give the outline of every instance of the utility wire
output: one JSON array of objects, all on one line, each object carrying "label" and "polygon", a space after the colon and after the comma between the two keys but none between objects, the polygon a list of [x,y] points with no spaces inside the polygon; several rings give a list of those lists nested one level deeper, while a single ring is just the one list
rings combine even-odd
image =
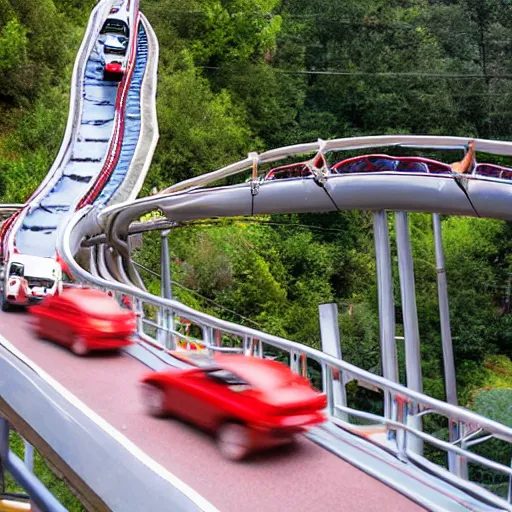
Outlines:
[{"label": "utility wire", "polygon": [[[266,221],[262,219],[237,219],[232,222],[240,222],[258,224],[263,224],[275,226],[296,227],[302,227],[314,230],[328,232],[344,232],[345,230],[337,228],[325,228],[312,225],[302,224],[281,223]],[[198,292],[183,285],[171,279],[172,284],[181,288],[199,297],[203,300],[208,302],[218,308],[228,312],[258,327],[263,327],[262,325],[218,303],[211,299],[204,296]],[[208,221],[199,221],[187,225],[189,226],[205,226],[217,224],[223,222],[223,219],[219,219],[218,221],[214,220]],[[139,263],[134,262],[135,265],[150,274],[160,279],[162,278],[158,273]]]},{"label": "utility wire", "polygon": [[[355,71],[357,72],[329,70],[324,71],[318,70],[289,70],[277,68],[272,68],[277,72],[288,74],[313,75],[351,76],[366,76],[389,77],[422,77],[468,79],[512,79],[512,74],[492,74],[470,73],[466,74],[458,73],[437,73],[412,71],[410,72],[373,72]],[[212,70],[222,70],[223,68],[216,66],[197,66],[198,68]]]},{"label": "utility wire", "polygon": [[[225,311],[235,315],[240,318],[258,327],[262,327],[262,325],[218,303],[202,295],[198,292],[183,285],[171,279],[172,284],[181,288],[189,292],[214,305],[218,308]],[[160,275],[147,267],[134,261],[134,263],[136,266],[155,276],[159,279],[161,279]]]},{"label": "utility wire", "polygon": [[[301,227],[319,231],[332,232],[345,232],[346,230],[339,228],[328,228],[311,225],[294,223],[290,223],[278,222],[267,221],[263,219],[235,219],[231,222],[235,222],[261,224],[276,226],[295,227]],[[189,226],[206,226],[210,225],[219,224],[226,221],[222,219],[217,220],[213,219],[209,221],[199,221],[189,224]]]}]

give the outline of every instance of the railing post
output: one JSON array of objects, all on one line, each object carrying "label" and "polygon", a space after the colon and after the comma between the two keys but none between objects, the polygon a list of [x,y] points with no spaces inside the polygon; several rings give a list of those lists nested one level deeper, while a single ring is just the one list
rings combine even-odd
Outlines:
[{"label": "railing post", "polygon": [[[319,312],[322,349],[322,351],[342,361],[342,355],[338,319],[338,309],[337,304],[333,303],[319,305]],[[342,371],[336,371],[330,380],[333,388],[334,411],[334,415],[345,421],[348,419],[347,414],[336,411],[336,406],[347,407],[347,401],[344,376]]]},{"label": "railing post", "polygon": [[[435,250],[439,307],[443,358],[444,376],[445,380],[446,398],[448,403],[457,406],[458,401],[457,399],[456,378],[450,320],[446,273],[442,237],[442,228],[439,214],[432,214]],[[467,473],[467,462],[462,458],[452,453],[448,453],[448,463],[450,471],[456,475],[461,476]],[[458,424],[449,418],[448,418],[449,437],[450,442],[454,442],[459,436],[463,435]]]},{"label": "railing post", "polygon": [[9,449],[9,427],[8,423],[6,419],[0,416],[0,459],[5,463],[8,457]]},{"label": "railing post", "polygon": [[213,332],[213,328],[208,326],[204,326],[202,327],[203,333],[203,343],[208,347],[208,351],[209,355],[214,355],[215,351],[210,348],[214,345]]},{"label": "railing post", "polygon": [[4,485],[5,487],[5,475],[7,463],[7,459],[9,450],[9,428],[8,424],[6,420],[0,416],[0,492],[5,492]]},{"label": "railing post", "polygon": [[30,472],[33,472],[34,466],[34,451],[33,446],[24,439],[24,446],[25,450],[24,455],[24,461],[27,468]]},{"label": "railing post", "polygon": [[[398,370],[395,337],[395,313],[393,291],[392,286],[391,255],[387,219],[387,215],[385,211],[378,211],[373,214],[374,228],[374,236],[376,259],[378,293],[380,334],[382,369],[383,377],[394,382],[398,382]],[[384,409],[386,418],[391,418],[392,412],[392,402],[390,394],[384,391]]]},{"label": "railing post", "polygon": [[330,417],[335,415],[335,400],[333,390],[333,379],[332,368],[323,362],[322,367],[322,375],[323,391],[326,395],[327,401],[327,413]]},{"label": "railing post", "polygon": [[293,373],[298,374],[300,373],[300,354],[298,351],[292,350],[290,353],[290,369],[291,369]]},{"label": "railing post", "polygon": [[[34,449],[32,445],[27,441],[23,438],[24,444],[24,463],[28,470],[32,473],[34,472]],[[30,502],[31,512],[40,512],[40,510],[34,502],[31,499]]]},{"label": "railing post", "polygon": [[[408,409],[409,403],[407,398],[400,395],[394,395],[394,402],[396,405],[396,421],[405,426],[408,422]],[[401,461],[406,462],[408,458],[407,452],[408,444],[407,436],[405,430],[401,428],[397,428],[396,437],[397,451],[398,457]]]},{"label": "railing post", "polygon": [[[396,236],[403,315],[404,328],[407,387],[422,394],[423,389],[419,330],[416,300],[415,285],[412,250],[409,233],[408,214],[404,212],[395,212],[395,218]],[[408,446],[415,454],[423,455],[423,441],[419,438],[410,434],[406,435]],[[420,411],[412,410],[409,416],[409,423],[414,429],[422,430],[422,422],[420,417],[414,416]]]},{"label": "railing post", "polygon": [[137,316],[136,315],[137,331],[140,333],[144,333],[144,325],[143,321],[144,315],[144,309],[143,304],[141,300],[135,297],[134,298],[135,312]]},{"label": "railing post", "polygon": [[[165,230],[161,232],[161,293],[163,298],[169,299],[173,299],[172,290],[172,285],[170,267],[170,258],[168,237],[171,230]],[[165,346],[168,348],[175,349],[175,337],[168,330],[175,330],[175,322],[174,313],[166,310],[162,310],[162,321],[165,328],[164,333]]]},{"label": "railing post", "polygon": [[244,337],[244,355],[252,356],[253,355],[254,347],[254,340],[253,338],[246,335]]},{"label": "railing post", "polygon": [[[511,503],[512,505],[512,475],[509,475],[509,479],[507,497],[508,503]],[[512,457],[511,459],[510,466],[512,470]]]}]

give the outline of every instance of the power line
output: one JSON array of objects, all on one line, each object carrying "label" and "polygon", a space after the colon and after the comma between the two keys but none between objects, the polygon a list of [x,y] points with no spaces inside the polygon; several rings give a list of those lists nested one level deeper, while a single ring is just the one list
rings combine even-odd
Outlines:
[{"label": "power line", "polygon": [[[378,28],[382,27],[396,29],[406,29],[415,30],[419,28],[428,28],[428,23],[417,24],[405,22],[387,23],[373,19],[370,22],[363,19],[352,19],[344,17],[337,17],[336,14],[327,16],[324,12],[320,13],[313,13],[299,14],[287,12],[267,12],[245,11],[240,11],[226,11],[230,16],[249,15],[254,18],[263,19],[270,19],[277,16],[292,19],[315,19],[326,20],[340,25],[373,28]],[[207,16],[210,14],[204,10],[167,9],[165,14],[189,14],[203,16]],[[454,36],[460,36],[467,35],[469,31],[450,32]]]},{"label": "power line", "polygon": [[[228,312],[240,318],[257,326],[258,327],[262,327],[262,325],[218,303],[204,296],[198,292],[183,285],[171,279],[172,284],[189,292],[199,297],[203,300],[208,302],[220,309]],[[160,275],[147,267],[139,263],[134,262],[135,265],[160,279]]]},{"label": "power line", "polygon": [[[420,77],[468,79],[477,79],[481,80],[496,79],[512,79],[512,74],[492,74],[470,73],[466,74],[458,73],[437,73],[413,71],[411,72],[375,72],[355,71],[357,72],[330,70],[325,71],[315,70],[289,70],[278,68],[271,68],[278,72],[288,74],[311,75],[344,76],[365,76],[388,77]],[[221,70],[224,68],[217,66],[197,66],[198,68],[212,70]]]},{"label": "power line", "polygon": [[[263,219],[233,219],[232,221],[233,223],[237,222],[251,224],[259,224],[275,226],[296,227],[307,228],[313,230],[329,232],[343,232],[347,230],[339,228],[327,228],[318,226],[296,223],[291,223],[277,222],[267,221]],[[210,225],[219,224],[226,221],[222,219],[217,220],[213,219],[209,221],[197,221],[188,225],[189,226],[206,226]]]}]

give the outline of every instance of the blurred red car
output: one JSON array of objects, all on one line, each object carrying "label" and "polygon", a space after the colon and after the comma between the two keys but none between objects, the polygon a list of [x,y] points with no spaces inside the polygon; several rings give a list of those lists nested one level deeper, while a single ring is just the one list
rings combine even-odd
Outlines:
[{"label": "blurred red car", "polygon": [[33,318],[33,326],[38,336],[42,338],[49,339],[70,348],[72,352],[78,355],[85,355],[92,350],[108,350],[117,349],[132,343],[131,338],[136,331],[136,317],[134,313],[121,307],[115,299],[102,291],[94,289],[82,288],[67,288],[60,295],[48,296],[38,305],[30,308]]},{"label": "blurred red car", "polygon": [[175,415],[202,428],[216,433],[219,449],[224,456],[232,460],[241,460],[253,451],[292,442],[294,434],[304,431],[308,427],[326,420],[323,410],[326,406],[326,396],[313,389],[307,379],[295,374],[284,364],[274,361],[236,354],[219,354],[212,360],[211,365],[189,369],[172,369],[150,373],[143,377],[143,397],[148,411],[155,416]]}]

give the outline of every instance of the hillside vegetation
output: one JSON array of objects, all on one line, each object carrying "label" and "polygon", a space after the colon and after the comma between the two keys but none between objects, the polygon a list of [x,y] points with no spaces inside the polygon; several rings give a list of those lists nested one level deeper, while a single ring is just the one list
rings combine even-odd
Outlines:
[{"label": "hillside vegetation", "polygon": [[[246,156],[247,152],[324,138],[391,133],[440,134],[508,139],[512,136],[509,120],[511,105],[508,48],[512,46],[512,6],[498,0],[400,1],[253,0],[215,1],[145,0],[141,6],[157,32],[161,47],[158,106],[161,137],[144,193],[214,169]],[[183,301],[235,321],[249,322],[211,302],[236,312],[265,330],[314,346],[319,346],[318,304],[334,300],[339,305],[344,357],[368,369],[379,369],[378,320],[372,223],[368,213],[345,212],[320,215],[270,216],[251,222],[229,220],[176,230],[171,235],[173,279],[209,300],[176,286],[175,293]],[[445,218],[443,222],[453,335],[461,401],[466,404],[472,391],[496,381],[482,363],[494,354],[511,355],[511,317],[503,312],[510,268],[508,223],[483,219]],[[438,397],[444,397],[435,268],[431,220],[427,215],[410,216],[426,392]],[[138,259],[158,272],[158,236],[148,237]],[[398,336],[402,330],[398,278],[394,277]]]}]

